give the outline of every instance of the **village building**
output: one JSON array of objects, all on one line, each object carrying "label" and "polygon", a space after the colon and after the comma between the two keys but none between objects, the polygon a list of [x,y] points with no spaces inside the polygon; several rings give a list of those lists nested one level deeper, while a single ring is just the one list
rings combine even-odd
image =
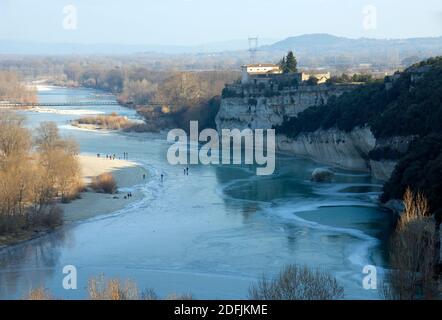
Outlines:
[{"label": "village building", "polygon": [[275,64],[251,64],[247,65],[242,65],[242,71],[241,84],[251,84],[258,85],[262,83],[267,84],[273,80],[279,80],[283,79],[287,80],[287,78],[295,79],[300,84],[307,81],[312,77],[316,79],[317,83],[320,84],[324,83],[331,78],[330,72],[300,72],[288,74],[284,74],[280,66]]},{"label": "village building", "polygon": [[331,76],[330,72],[316,72],[312,71],[314,72],[302,72],[298,73],[299,81],[299,83],[301,83],[305,81],[308,81],[311,77],[316,79],[317,83],[319,84],[326,83],[327,80],[331,78]]},{"label": "village building", "polygon": [[280,66],[275,64],[251,64],[247,65],[243,65],[242,68],[242,75],[241,82],[242,84],[246,84],[251,82],[253,78],[257,79],[258,78],[262,78],[269,75],[276,74],[282,74],[282,70]]}]

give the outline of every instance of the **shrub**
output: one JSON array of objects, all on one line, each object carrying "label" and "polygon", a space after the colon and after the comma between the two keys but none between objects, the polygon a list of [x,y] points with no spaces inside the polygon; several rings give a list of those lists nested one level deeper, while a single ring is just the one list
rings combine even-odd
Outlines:
[{"label": "shrub", "polygon": [[421,192],[413,193],[410,188],[407,188],[404,197],[404,201],[405,209],[401,217],[399,225],[399,229],[406,227],[406,225],[415,220],[419,220],[429,216],[429,206],[427,198]]},{"label": "shrub", "polygon": [[103,173],[96,177],[92,178],[91,187],[94,191],[99,192],[112,194],[116,193],[117,189],[117,185],[115,180],[112,174],[110,173]]},{"label": "shrub", "polygon": [[93,300],[138,300],[139,298],[138,289],[135,283],[129,280],[122,282],[118,279],[110,279],[106,280],[103,275],[89,279],[88,284],[88,290],[89,298]]},{"label": "shrub", "polygon": [[[142,291],[141,296],[135,282],[126,279],[124,282],[117,278],[106,279],[103,274],[97,277],[93,277],[88,280],[87,293],[88,291],[88,298],[92,300],[160,300],[162,298],[157,295],[153,289],[146,289]],[[56,299],[50,292],[49,290],[42,288],[30,290],[28,294],[23,298],[27,300],[52,300]],[[168,300],[193,300],[193,296],[191,293],[181,294],[181,295],[173,293],[162,299]]]},{"label": "shrub", "polygon": [[41,288],[36,288],[38,289],[33,289],[29,291],[29,293],[23,298],[26,300],[53,300],[54,298],[49,292],[47,289]]},{"label": "shrub", "polygon": [[102,115],[90,117],[83,117],[73,122],[73,124],[86,124],[99,126],[101,128],[111,130],[116,130],[128,128],[133,124],[128,118],[124,116],[120,116],[115,113],[108,115]]},{"label": "shrub", "polygon": [[[191,293],[179,294],[175,293],[171,293],[164,298],[166,300],[192,300],[194,299],[192,294]],[[161,298],[156,293],[153,289],[146,289],[142,291],[141,296],[141,300],[160,300]]]},{"label": "shrub", "polygon": [[24,216],[4,216],[0,215],[0,235],[16,233],[26,225],[26,220]]},{"label": "shrub", "polygon": [[193,300],[193,295],[190,293],[180,294],[173,293],[166,296],[165,300]]},{"label": "shrub", "polygon": [[159,298],[155,291],[152,289],[146,289],[142,291],[141,296],[141,300],[159,300]]},{"label": "shrub", "polygon": [[325,272],[319,270],[311,271],[307,266],[301,267],[294,265],[287,265],[274,280],[268,280],[264,275],[258,283],[252,285],[249,290],[249,298],[255,300],[319,300],[342,299],[344,295],[343,287],[338,284],[335,278]]},{"label": "shrub", "polygon": [[48,210],[48,212],[44,215],[43,220],[43,225],[48,227],[50,228],[54,228],[63,224],[63,209],[57,206],[51,206]]},{"label": "shrub", "polygon": [[[136,284],[129,280],[123,282],[118,279],[107,279],[102,275],[100,276],[91,278],[88,282],[88,289],[89,299],[96,300],[157,300],[161,299],[155,292],[153,289],[147,289],[142,291],[141,296]],[[189,293],[180,295],[174,293],[169,295],[164,299],[169,300],[192,300],[193,296]]]},{"label": "shrub", "polygon": [[390,248],[391,252],[390,257],[390,261],[392,268],[391,272],[388,274],[389,286],[386,291],[385,296],[390,299],[404,299],[408,300],[421,298],[430,299],[434,298],[437,294],[437,282],[434,277],[435,263],[435,240],[435,226],[433,221],[429,218],[419,218],[408,223],[399,229],[393,237]]},{"label": "shrub", "polygon": [[70,187],[71,189],[69,190],[61,196],[61,202],[64,203],[69,203],[74,200],[82,198],[81,197],[81,192],[83,192],[86,190],[86,186],[83,183],[83,182],[78,179],[79,180],[72,183],[74,184]]},{"label": "shrub", "polygon": [[420,298],[431,299],[436,297],[438,286],[436,272],[436,230],[434,221],[428,217],[429,211],[429,207],[427,199],[420,193],[412,193],[408,188],[404,197],[405,210],[401,217],[396,230],[392,238],[390,248],[390,261],[392,269],[387,275],[388,284],[384,285],[384,296],[389,299],[416,299]]}]

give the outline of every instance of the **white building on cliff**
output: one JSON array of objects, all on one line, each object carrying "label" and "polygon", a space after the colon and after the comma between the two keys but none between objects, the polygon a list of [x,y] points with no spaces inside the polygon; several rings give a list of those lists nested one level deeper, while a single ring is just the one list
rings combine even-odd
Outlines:
[{"label": "white building on cliff", "polygon": [[283,73],[279,65],[273,64],[250,64],[248,65],[243,65],[242,68],[242,75],[241,84],[245,84],[249,83],[254,76],[262,76],[274,74],[279,74]]},{"label": "white building on cliff", "polygon": [[288,74],[284,74],[280,66],[275,64],[251,64],[247,65],[242,65],[242,71],[241,84],[247,84],[252,83],[254,84],[267,83],[272,80],[281,79],[281,77],[287,78],[291,78],[296,79],[299,84],[307,81],[311,78],[314,78],[318,84],[322,84],[326,82],[331,76],[330,72],[313,71],[303,72],[299,72]]}]

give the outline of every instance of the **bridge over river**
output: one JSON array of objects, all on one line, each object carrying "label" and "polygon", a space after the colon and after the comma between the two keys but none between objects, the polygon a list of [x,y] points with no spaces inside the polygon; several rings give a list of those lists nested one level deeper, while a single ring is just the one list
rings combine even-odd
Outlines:
[{"label": "bridge over river", "polygon": [[59,102],[45,102],[43,103],[39,102],[33,103],[11,102],[0,102],[0,107],[46,107],[69,106],[89,106],[93,105],[97,106],[102,105],[118,105],[120,104],[116,101],[107,101],[91,100],[93,101],[89,101]]},{"label": "bridge over river", "polygon": [[[84,100],[82,101],[74,101],[52,102],[42,102],[26,103],[20,102],[0,101],[0,108],[23,107],[47,107],[80,106],[93,106],[120,105],[119,101],[111,100]],[[159,102],[150,102],[142,105],[145,107],[152,107],[168,105],[166,106],[177,105],[173,103]]]}]

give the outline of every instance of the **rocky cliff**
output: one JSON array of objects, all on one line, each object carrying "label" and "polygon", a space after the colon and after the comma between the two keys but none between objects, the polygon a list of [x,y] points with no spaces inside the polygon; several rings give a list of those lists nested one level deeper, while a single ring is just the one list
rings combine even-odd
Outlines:
[{"label": "rocky cliff", "polygon": [[387,145],[395,150],[399,151],[396,145],[397,140],[402,141],[401,147],[404,147],[405,143],[412,140],[408,137],[396,137],[390,141],[383,140],[377,141],[370,129],[367,127],[363,128],[356,128],[349,132],[345,132],[337,129],[319,130],[309,133],[303,133],[294,138],[289,138],[284,135],[277,135],[277,146],[278,150],[304,157],[312,159],[316,161],[347,169],[354,170],[371,172],[374,177],[381,180],[388,180],[396,165],[397,161],[392,159],[370,159],[370,152],[379,148],[383,148]]},{"label": "rocky cliff", "polygon": [[[333,128],[300,134],[293,138],[281,134],[277,136],[277,150],[304,157],[310,158],[316,161],[348,169],[371,172],[374,177],[387,181],[396,165],[396,159],[371,159],[369,153],[374,150],[387,148],[399,152],[405,152],[413,137],[396,137],[389,139],[377,140],[370,129],[366,127],[362,128],[357,127],[349,132]],[[237,86],[230,87],[231,93],[229,97],[223,97],[220,109],[215,119],[218,130],[236,128],[241,130],[246,128],[257,129],[255,128],[268,129],[280,125],[285,119],[295,117],[299,113],[312,106],[324,105],[333,96],[339,96],[343,93],[354,88],[354,86],[321,86],[302,86],[295,88],[270,92],[259,92],[256,87],[252,88]]]},{"label": "rocky cliff", "polygon": [[275,88],[268,89],[262,89],[252,86],[230,85],[227,88],[231,94],[222,98],[220,109],[215,119],[218,130],[225,128],[230,129],[236,128],[239,129],[249,128],[254,129],[258,128],[263,129],[268,129],[273,127],[282,123],[284,119],[294,117],[308,107],[326,104],[330,97],[339,95],[354,88],[354,85],[327,86],[327,85],[310,86],[304,85],[294,88],[287,88],[279,90]]},{"label": "rocky cliff", "polygon": [[368,154],[376,145],[376,140],[369,129],[365,128],[358,128],[348,133],[334,129],[324,131],[320,130],[310,133],[303,133],[292,139],[282,135],[277,135],[277,145],[279,150],[306,157],[332,165],[354,170],[369,171]]}]

